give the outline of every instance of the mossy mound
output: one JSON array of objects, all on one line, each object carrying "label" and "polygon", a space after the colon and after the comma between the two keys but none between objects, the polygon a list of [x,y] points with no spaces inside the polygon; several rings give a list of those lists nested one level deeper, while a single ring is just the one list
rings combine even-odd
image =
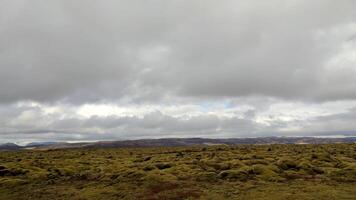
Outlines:
[{"label": "mossy mound", "polygon": [[282,158],[278,160],[276,164],[279,167],[283,170],[295,170],[299,169],[298,163],[293,160],[286,158]]}]

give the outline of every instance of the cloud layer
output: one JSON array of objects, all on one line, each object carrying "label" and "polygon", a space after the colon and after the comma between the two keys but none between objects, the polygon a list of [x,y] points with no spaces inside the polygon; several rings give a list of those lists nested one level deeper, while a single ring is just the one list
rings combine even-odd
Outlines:
[{"label": "cloud layer", "polygon": [[[26,140],[83,140],[181,136],[233,137],[296,134],[322,134],[328,132],[351,132],[355,130],[352,121],[355,117],[356,83],[356,2],[352,0],[323,0],[309,1],[305,0],[237,1],[230,0],[222,2],[201,0],[189,1],[168,1],[158,0],[147,2],[132,0],[83,1],[1,0],[0,5],[0,100],[1,109],[0,140],[16,141],[25,136]],[[290,109],[280,108],[288,104]],[[277,116],[289,116],[282,119]]]}]

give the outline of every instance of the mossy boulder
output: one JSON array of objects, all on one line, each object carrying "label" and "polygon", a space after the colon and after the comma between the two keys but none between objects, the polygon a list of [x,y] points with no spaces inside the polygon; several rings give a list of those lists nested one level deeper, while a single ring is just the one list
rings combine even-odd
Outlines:
[{"label": "mossy boulder", "polygon": [[203,172],[198,174],[196,179],[197,181],[208,182],[215,182],[217,181],[219,177],[216,173],[212,172]]},{"label": "mossy boulder", "polygon": [[335,180],[345,182],[356,182],[356,164],[354,163],[350,163],[348,166],[343,169],[339,169],[331,171],[328,173],[329,177],[330,177]]},{"label": "mossy boulder", "polygon": [[9,168],[9,169],[5,167],[2,166],[2,169],[0,169],[0,177],[9,176],[17,176],[24,175],[30,171],[26,170],[25,170],[17,168]]},{"label": "mossy boulder", "polygon": [[301,172],[290,170],[286,170],[282,172],[281,175],[284,178],[288,180],[297,179],[301,179],[305,178],[305,174],[304,174]]},{"label": "mossy boulder", "polygon": [[206,159],[202,159],[197,163],[200,167],[206,171],[217,171],[228,170],[232,168],[232,166],[238,166],[241,164],[236,162],[239,162],[237,161],[231,161],[225,162],[221,160],[215,159],[210,159],[212,160]]},{"label": "mossy boulder", "polygon": [[158,170],[155,170],[148,173],[148,174],[141,179],[144,183],[146,187],[156,190],[162,190],[165,188],[163,187],[176,185],[178,184],[177,177],[171,174],[163,172]]},{"label": "mossy boulder", "polygon": [[298,170],[299,168],[298,163],[290,159],[282,158],[277,161],[277,166],[282,169],[285,170]]},{"label": "mossy boulder", "polygon": [[161,170],[170,168],[174,165],[173,164],[169,163],[156,163],[155,166],[159,169]]},{"label": "mossy boulder", "polygon": [[298,164],[298,169],[302,170],[307,174],[313,175],[318,174],[323,174],[324,172],[324,170],[318,167],[314,166],[310,163],[308,161],[304,161]]},{"label": "mossy boulder", "polygon": [[235,180],[244,181],[248,179],[249,177],[249,175],[247,171],[243,170],[226,170],[221,172],[220,172],[218,176],[220,176],[218,177],[222,179]]},{"label": "mossy boulder", "polygon": [[156,169],[156,166],[152,165],[147,165],[143,167],[143,170],[146,171],[150,171]]},{"label": "mossy boulder", "polygon": [[0,179],[0,186],[9,187],[14,187],[27,184],[30,181],[21,179],[13,178],[2,178],[4,179]]},{"label": "mossy boulder", "polygon": [[122,177],[136,180],[141,179],[145,177],[147,173],[141,170],[130,170],[126,171],[125,173],[123,173]]}]

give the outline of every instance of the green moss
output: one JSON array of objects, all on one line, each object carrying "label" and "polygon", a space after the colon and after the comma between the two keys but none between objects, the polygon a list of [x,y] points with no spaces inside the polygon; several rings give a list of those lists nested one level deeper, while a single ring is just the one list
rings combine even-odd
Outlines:
[{"label": "green moss", "polygon": [[69,149],[45,151],[0,152],[0,172],[0,199],[36,199],[40,200],[53,199],[71,199],[75,200],[94,199],[197,199],[328,199],[352,199],[356,191],[356,144],[328,144],[324,145],[251,145],[229,146],[189,147],[138,148],[94,149]]},{"label": "green moss", "polygon": [[23,185],[29,183],[29,181],[28,180],[13,178],[3,178],[1,179],[0,180],[0,186],[3,187],[7,187],[9,188]]},{"label": "green moss", "polygon": [[170,168],[174,165],[170,163],[158,163],[154,165],[156,166],[156,167],[161,170]]},{"label": "green moss", "polygon": [[324,170],[322,168],[314,166],[309,162],[308,161],[304,161],[298,164],[298,169],[303,170],[305,174],[313,175],[318,174],[323,174],[324,172]]},{"label": "green moss", "polygon": [[290,159],[286,158],[282,158],[278,160],[276,164],[277,164],[277,166],[284,170],[297,169],[299,169],[298,164],[298,163]]},{"label": "green moss", "polygon": [[239,169],[241,170],[229,170],[223,171],[219,173],[219,177],[222,179],[233,180],[245,181],[246,180],[249,178],[249,174],[247,170],[243,169]]},{"label": "green moss", "polygon": [[151,190],[161,190],[158,188],[162,188],[160,189],[164,190],[164,187],[168,185],[170,186],[177,185],[177,177],[171,174],[166,173],[161,171],[156,170],[147,174],[147,176],[143,177],[144,185]]},{"label": "green moss", "polygon": [[203,172],[196,175],[197,178],[196,179],[197,181],[206,182],[214,182],[218,181],[219,177],[215,172]]}]

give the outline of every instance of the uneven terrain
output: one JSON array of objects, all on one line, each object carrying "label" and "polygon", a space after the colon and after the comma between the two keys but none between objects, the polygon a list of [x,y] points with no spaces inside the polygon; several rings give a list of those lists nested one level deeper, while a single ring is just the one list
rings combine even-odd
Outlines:
[{"label": "uneven terrain", "polygon": [[0,152],[0,200],[51,199],[71,199],[78,200],[93,199],[97,200],[126,199],[144,199],[148,200],[169,199],[282,199],[304,200],[313,199],[356,199],[356,144],[276,144],[272,145],[244,145],[230,146],[226,145],[179,147],[114,148],[88,148],[45,150],[34,150],[4,151]]}]

